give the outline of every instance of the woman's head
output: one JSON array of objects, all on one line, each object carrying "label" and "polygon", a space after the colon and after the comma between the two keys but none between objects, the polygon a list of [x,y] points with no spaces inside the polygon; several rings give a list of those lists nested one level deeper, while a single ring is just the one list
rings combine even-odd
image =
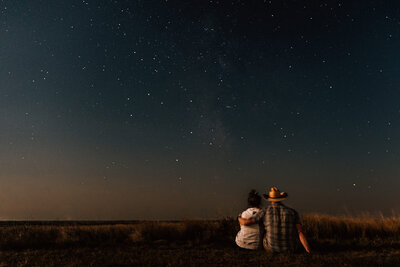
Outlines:
[{"label": "woman's head", "polygon": [[251,190],[248,195],[248,205],[251,207],[259,207],[261,202],[261,198],[257,192],[255,191],[257,190]]}]

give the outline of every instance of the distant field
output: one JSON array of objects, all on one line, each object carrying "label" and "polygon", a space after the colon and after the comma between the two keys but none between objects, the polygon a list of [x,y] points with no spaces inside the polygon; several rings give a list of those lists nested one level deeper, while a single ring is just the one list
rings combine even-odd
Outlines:
[{"label": "distant field", "polygon": [[0,222],[0,266],[145,266],[201,266],[205,265],[232,266],[346,266],[400,266],[400,218],[347,218],[308,214],[302,217],[305,232],[313,249],[311,256],[301,251],[291,255],[269,254],[263,251],[248,251],[237,248],[233,241],[240,225],[233,219],[225,219],[214,221],[193,221],[189,220],[177,222],[134,221],[92,222],[59,222]]}]

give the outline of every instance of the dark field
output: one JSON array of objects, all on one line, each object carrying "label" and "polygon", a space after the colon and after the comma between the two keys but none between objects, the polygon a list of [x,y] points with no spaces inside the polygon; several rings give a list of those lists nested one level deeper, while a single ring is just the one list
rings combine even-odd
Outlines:
[{"label": "dark field", "polygon": [[4,222],[0,223],[0,266],[204,266],[208,265],[229,266],[400,266],[400,218],[357,219],[353,218],[342,218],[319,215],[304,215],[303,226],[312,248],[312,254],[308,255],[302,251],[290,255],[272,254],[262,251],[246,251],[235,246],[234,239],[239,227],[234,219],[226,219],[215,221],[150,222],[125,221],[117,222]]}]

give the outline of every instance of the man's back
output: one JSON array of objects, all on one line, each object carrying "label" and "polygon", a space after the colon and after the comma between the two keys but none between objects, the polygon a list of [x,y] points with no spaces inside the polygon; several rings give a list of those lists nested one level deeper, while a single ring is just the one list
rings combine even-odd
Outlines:
[{"label": "man's back", "polygon": [[298,213],[295,210],[288,207],[279,202],[275,202],[270,204],[266,209],[265,213],[264,222],[265,229],[266,231],[264,239],[264,243],[273,251],[278,252],[290,251],[294,251],[297,243],[297,234],[296,224],[300,224],[300,221]]}]

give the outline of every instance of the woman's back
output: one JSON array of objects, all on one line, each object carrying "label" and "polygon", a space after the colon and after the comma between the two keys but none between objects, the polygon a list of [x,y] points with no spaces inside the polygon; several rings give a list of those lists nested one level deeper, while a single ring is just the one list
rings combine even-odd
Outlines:
[{"label": "woman's back", "polygon": [[[259,246],[261,237],[260,236],[260,227],[258,223],[246,226],[240,225],[241,228],[236,237],[236,244],[240,247],[248,249],[257,249]],[[245,219],[250,219],[254,218],[258,222],[263,217],[264,213],[260,208],[256,207],[252,207],[242,212],[241,217]]]}]

